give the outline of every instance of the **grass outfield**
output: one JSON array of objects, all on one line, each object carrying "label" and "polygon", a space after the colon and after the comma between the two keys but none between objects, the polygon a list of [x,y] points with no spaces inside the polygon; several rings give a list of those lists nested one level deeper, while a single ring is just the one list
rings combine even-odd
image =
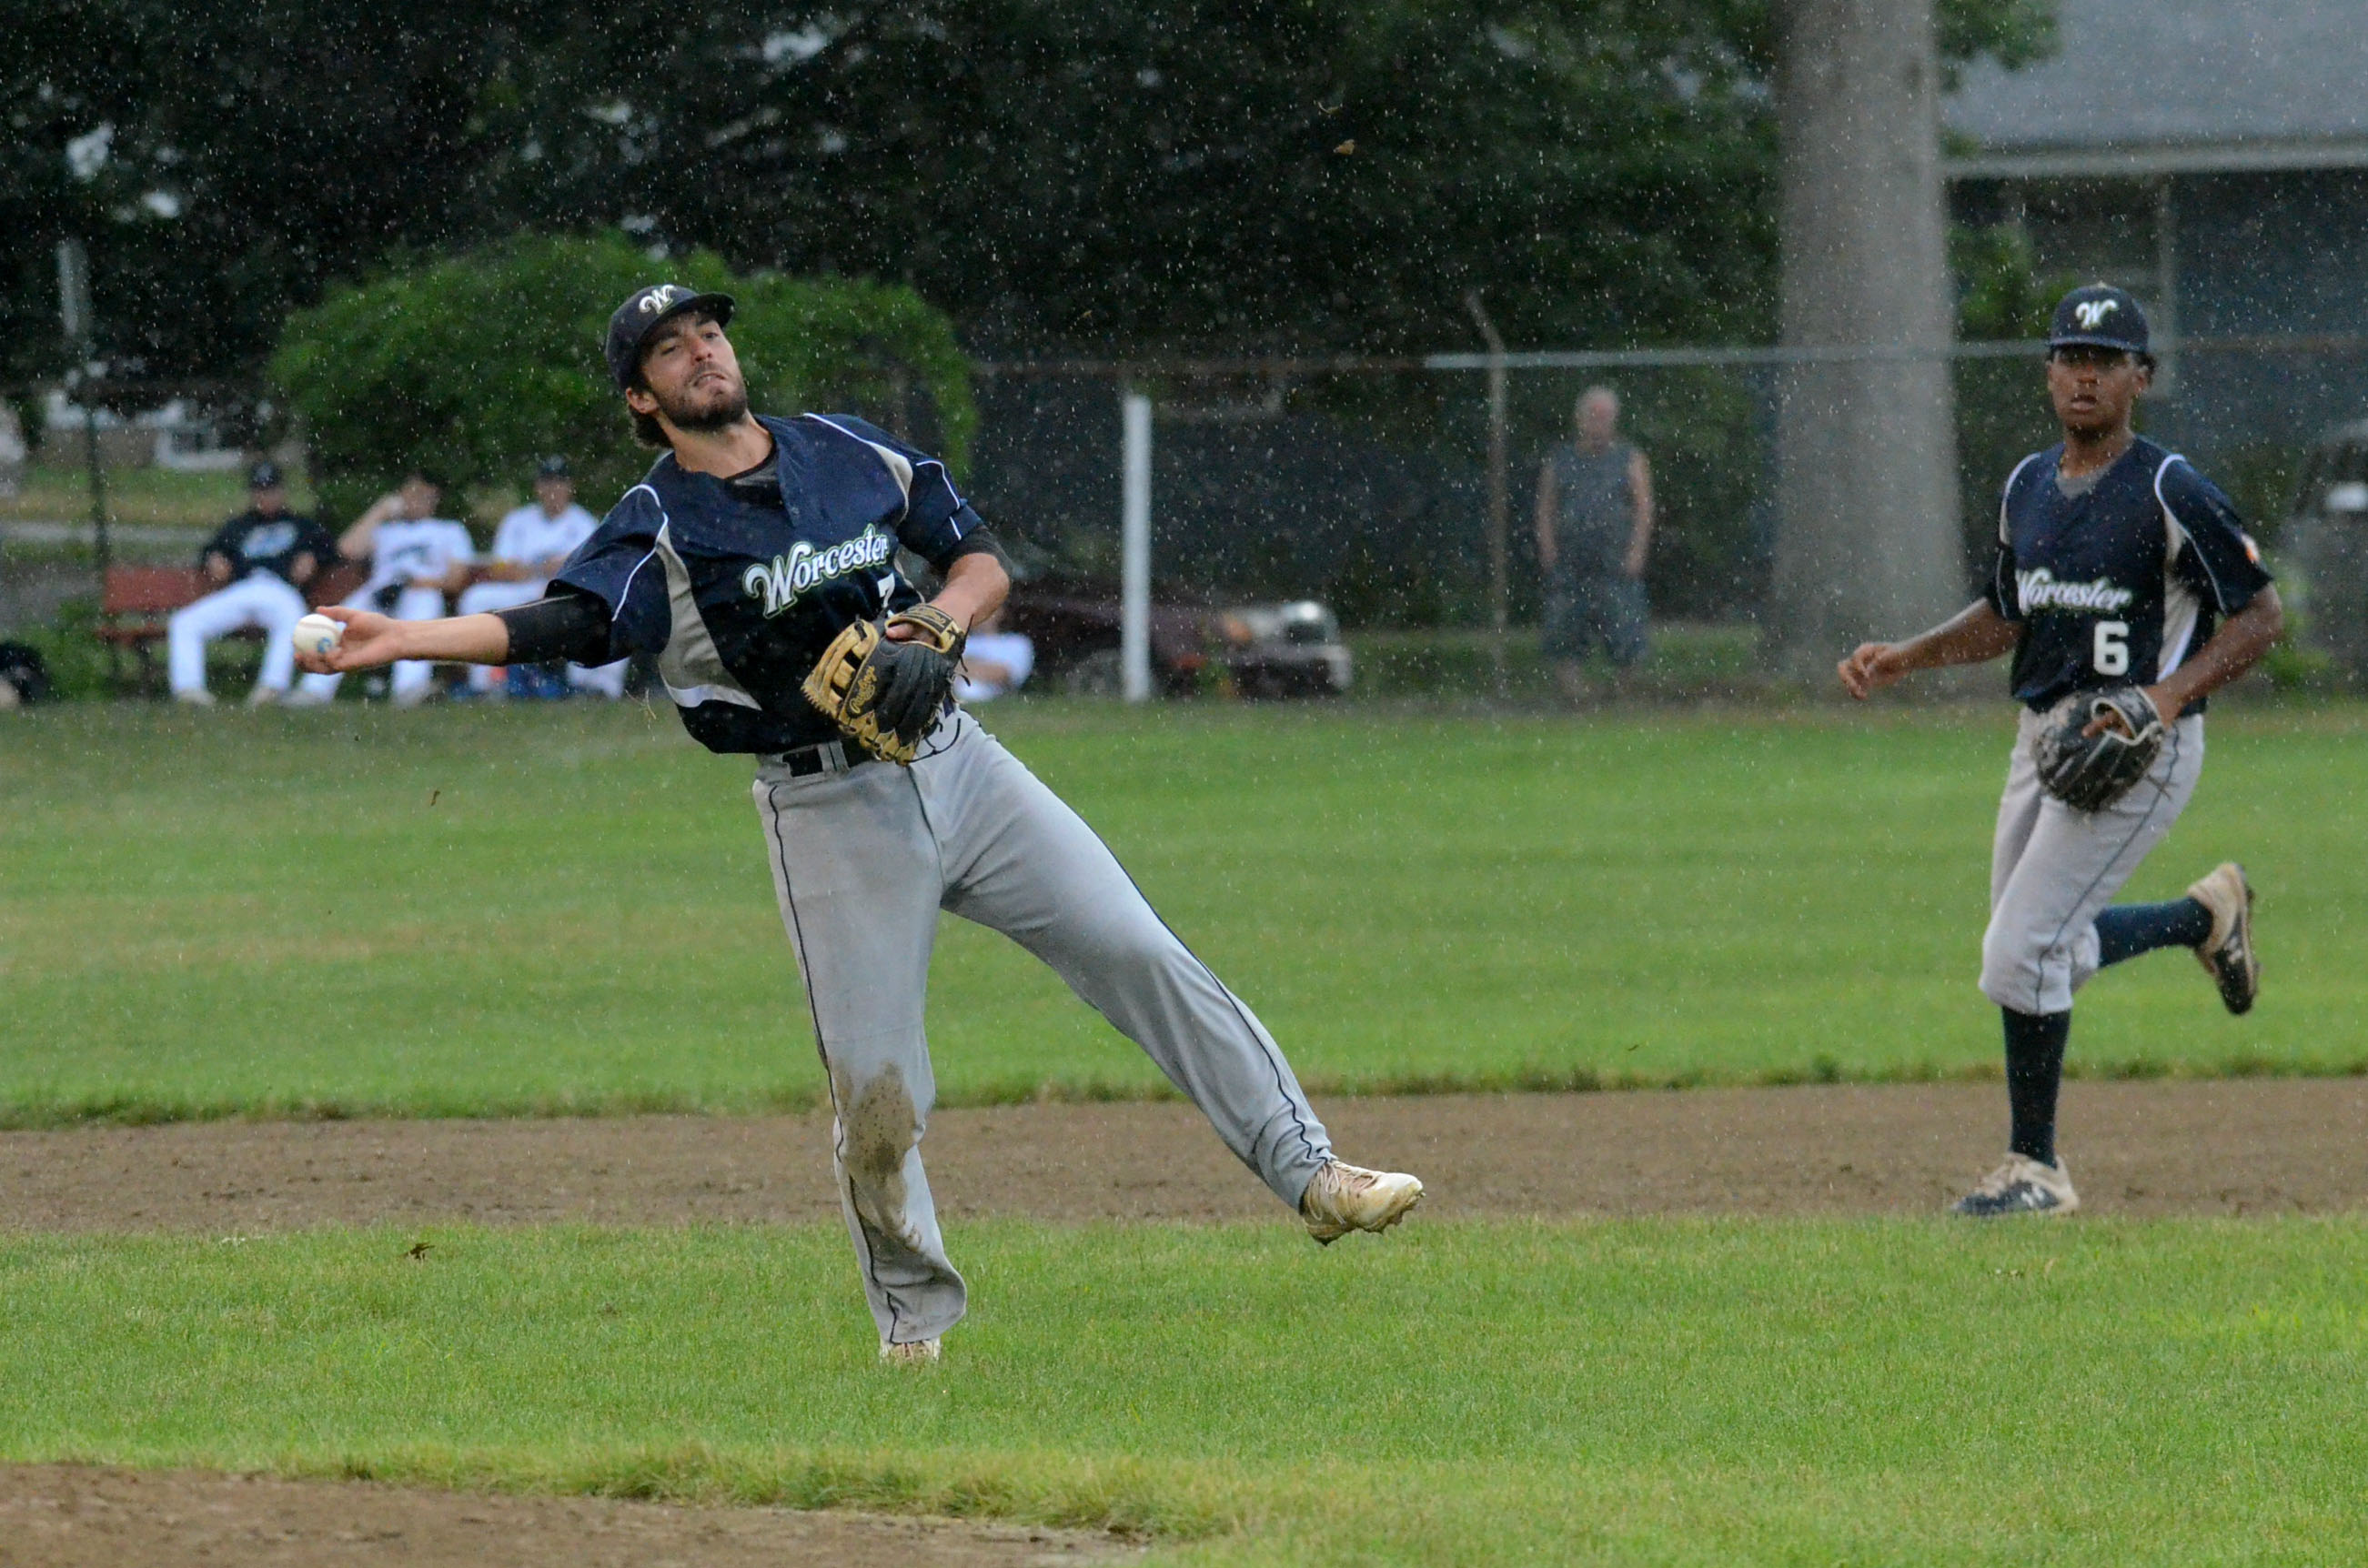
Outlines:
[{"label": "grass outfield", "polygon": [[1285,1226],[1057,1230],[1015,1222],[958,1227],[977,1308],[937,1369],[878,1367],[839,1230],[344,1232],[228,1241],[14,1239],[0,1243],[1,1455],[366,1475],[445,1484],[956,1512],[1144,1530],[1168,1561],[1444,1563],[1533,1560],[1642,1562],[2304,1563],[2350,1559],[2368,1527],[2368,1428],[2357,1420],[2368,1232],[2355,1221],[1964,1224],[1924,1221],[1428,1225],[1320,1253]]},{"label": "grass outfield", "polygon": [[[1311,1083],[1326,1089],[1906,1077],[1995,1070],[1995,1016],[1974,989],[1991,817],[2008,731],[2001,710],[1709,711],[1578,719],[1213,706],[1137,712],[1046,702],[988,713],[1013,747],[1097,824],[1175,926],[1258,1008]],[[284,1110],[461,1114],[541,1109],[806,1105],[822,1086],[746,793],[747,763],[703,754],[666,713],[623,708],[393,712],[344,703],[330,712],[245,714],[90,705],[12,716],[0,736],[0,1123]],[[2157,955],[2103,977],[2082,999],[2074,1072],[2357,1072],[2368,1067],[2368,970],[2350,925],[2368,904],[2368,709],[2342,707],[2218,714],[2200,799],[2132,891],[2168,897],[2219,858],[2241,855],[2260,882],[2269,991],[2252,1017],[2230,1020],[2182,954]],[[1156,1092],[1155,1070],[1030,960],[996,936],[948,920],[940,942],[931,1027],[945,1100]]]}]

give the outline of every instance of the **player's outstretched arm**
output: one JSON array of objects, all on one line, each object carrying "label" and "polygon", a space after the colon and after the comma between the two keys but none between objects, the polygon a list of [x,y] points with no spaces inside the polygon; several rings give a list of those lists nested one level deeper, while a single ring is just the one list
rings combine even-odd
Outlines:
[{"label": "player's outstretched arm", "polygon": [[297,664],[309,673],[346,673],[386,665],[400,660],[446,661],[495,665],[507,663],[510,643],[507,625],[498,615],[479,614],[424,620],[399,620],[379,613],[330,606],[317,612],[343,623],[346,632],[336,646],[322,653],[300,650]]},{"label": "player's outstretched arm", "polygon": [[1916,671],[1988,661],[2012,650],[2021,642],[2021,625],[2003,619],[1987,599],[1977,600],[1946,622],[1904,642],[1864,642],[1837,665],[1841,682],[1851,697],[1861,699]]}]

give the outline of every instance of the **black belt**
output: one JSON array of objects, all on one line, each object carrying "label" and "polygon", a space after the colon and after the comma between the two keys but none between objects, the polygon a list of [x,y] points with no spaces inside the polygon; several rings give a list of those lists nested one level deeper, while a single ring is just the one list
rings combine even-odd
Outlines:
[{"label": "black belt", "polygon": [[833,761],[838,762],[838,771],[846,771],[872,760],[869,756],[838,741],[830,741],[775,754],[765,758],[768,763],[781,767],[792,778],[805,778],[829,771]]},{"label": "black belt", "polygon": [[[831,760],[837,758],[840,762],[839,771],[846,771],[876,759],[860,749],[838,741],[830,741],[761,756],[765,763],[781,767],[792,778],[806,778],[828,771]],[[939,710],[939,719],[955,710],[958,705],[950,697]]]}]

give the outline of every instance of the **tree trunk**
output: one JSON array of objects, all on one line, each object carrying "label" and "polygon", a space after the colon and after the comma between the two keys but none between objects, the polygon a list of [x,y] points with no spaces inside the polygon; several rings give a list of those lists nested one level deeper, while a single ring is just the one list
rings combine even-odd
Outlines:
[{"label": "tree trunk", "polygon": [[1865,357],[1794,364],[1785,369],[1779,417],[1780,515],[1770,618],[1771,647],[1782,667],[1815,679],[1860,640],[1904,637],[1959,608],[1967,597],[1958,515],[1951,367],[1945,354],[1954,325],[1938,136],[1939,79],[1930,0],[1779,0],[1777,82],[1782,176],[1782,333],[1787,347],[1865,349]]}]

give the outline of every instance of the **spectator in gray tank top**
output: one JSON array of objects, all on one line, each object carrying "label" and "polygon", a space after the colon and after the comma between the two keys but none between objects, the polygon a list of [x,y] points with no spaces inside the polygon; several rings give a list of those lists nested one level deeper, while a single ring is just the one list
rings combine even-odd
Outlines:
[{"label": "spectator in gray tank top", "polygon": [[1582,663],[1594,647],[1601,647],[1616,670],[1625,671],[1640,662],[1647,651],[1647,604],[1643,580],[1655,520],[1649,465],[1638,449],[1618,438],[1619,399],[1610,388],[1599,386],[1587,389],[1574,407],[1575,440],[1552,449],[1541,467],[1535,511],[1538,554],[1546,579],[1543,651],[1565,696],[1575,700],[1583,695]]}]

